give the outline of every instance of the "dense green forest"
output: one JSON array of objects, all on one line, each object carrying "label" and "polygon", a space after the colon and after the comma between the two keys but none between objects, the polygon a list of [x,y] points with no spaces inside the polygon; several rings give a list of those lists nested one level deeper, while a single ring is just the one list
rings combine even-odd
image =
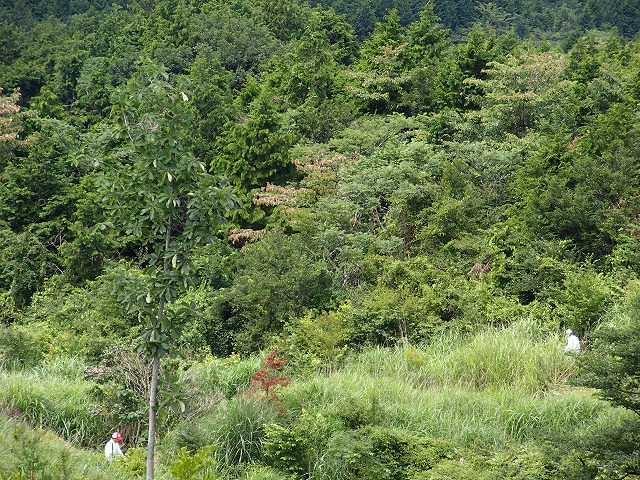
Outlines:
[{"label": "dense green forest", "polygon": [[[614,480],[640,477],[640,1],[545,0],[497,1],[245,0],[0,0],[0,479],[161,479],[328,480],[561,479]],[[115,429],[124,434],[126,455],[107,463],[101,449]],[[583,351],[576,355],[563,352],[565,328],[578,333]]]}]

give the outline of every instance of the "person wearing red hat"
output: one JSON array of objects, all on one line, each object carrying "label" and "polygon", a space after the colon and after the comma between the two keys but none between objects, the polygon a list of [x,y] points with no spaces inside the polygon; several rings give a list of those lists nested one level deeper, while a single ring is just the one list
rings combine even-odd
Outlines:
[{"label": "person wearing red hat", "polygon": [[123,439],[120,433],[117,431],[112,434],[111,439],[107,442],[104,449],[106,458],[111,460],[118,456],[122,456],[123,452],[121,448],[120,443]]}]

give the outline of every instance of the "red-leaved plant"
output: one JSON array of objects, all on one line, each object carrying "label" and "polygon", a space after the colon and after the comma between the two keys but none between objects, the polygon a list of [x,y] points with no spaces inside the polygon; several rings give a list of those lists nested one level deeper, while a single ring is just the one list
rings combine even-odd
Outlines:
[{"label": "red-leaved plant", "polygon": [[278,350],[271,350],[262,363],[262,368],[256,371],[251,378],[251,387],[247,390],[246,395],[271,403],[278,408],[282,407],[280,406],[278,392],[279,388],[283,387],[289,384],[290,380],[284,373],[287,361],[285,357]]}]

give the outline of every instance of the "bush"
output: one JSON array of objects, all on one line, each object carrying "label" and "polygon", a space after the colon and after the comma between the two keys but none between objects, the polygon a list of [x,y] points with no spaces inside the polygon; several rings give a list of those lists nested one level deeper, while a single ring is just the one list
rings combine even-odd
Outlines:
[{"label": "bush", "polygon": [[349,337],[349,330],[346,325],[344,316],[340,310],[336,312],[325,312],[318,314],[308,313],[301,318],[289,324],[286,352],[291,361],[292,368],[301,372],[326,371],[339,366],[348,351],[347,341]]},{"label": "bush", "polygon": [[587,268],[576,271],[567,271],[562,286],[556,294],[557,300],[560,304],[556,312],[566,326],[571,327],[574,331],[584,333],[592,331],[597,325],[616,299],[616,295],[611,287],[612,282],[599,273],[595,272],[593,268]]},{"label": "bush", "polygon": [[578,356],[579,375],[575,380],[576,384],[597,389],[600,397],[609,401],[614,405],[626,408],[640,415],[640,358],[638,354],[640,347],[640,318],[638,318],[638,304],[640,304],[640,289],[637,281],[629,286],[627,305],[624,309],[612,312],[608,321],[602,323],[593,333],[593,340],[588,351]]},{"label": "bush", "polygon": [[213,446],[205,446],[193,453],[184,447],[180,449],[176,459],[166,468],[174,480],[214,480],[218,477],[216,468],[217,466],[214,458],[211,453],[217,448]]},{"label": "bush", "polygon": [[301,317],[310,309],[325,309],[332,306],[332,277],[317,252],[311,250],[307,240],[301,235],[284,235],[277,233],[264,235],[260,242],[246,245],[243,250],[243,255],[239,256],[235,266],[237,274],[232,285],[221,292],[224,299],[223,318],[213,321],[223,321],[227,328],[233,332],[235,345],[231,348],[241,353],[250,353],[269,344],[273,338],[283,332],[286,322]]},{"label": "bush", "polygon": [[127,477],[143,477],[146,472],[146,459],[147,453],[146,448],[128,448],[124,456],[117,458],[113,464],[115,469],[127,475]]},{"label": "bush", "polygon": [[280,471],[297,477],[313,477],[313,472],[317,471],[322,461],[327,442],[335,432],[340,430],[341,426],[337,420],[323,412],[311,413],[303,409],[298,416],[290,422],[288,426],[272,423],[265,426],[264,447],[264,462]]},{"label": "bush", "polygon": [[5,368],[22,368],[35,366],[41,362],[47,349],[48,339],[41,331],[25,326],[18,325],[4,326],[0,325],[0,364]]},{"label": "bush", "polygon": [[382,427],[367,427],[352,432],[336,434],[329,442],[327,455],[337,460],[336,464],[341,464],[339,471],[340,478],[349,479],[386,480],[406,480],[417,478],[420,473],[430,470],[440,462],[454,456],[456,452],[454,445],[449,442],[410,435],[403,432]]},{"label": "bush", "polygon": [[48,340],[42,351],[48,355],[77,355],[90,360],[98,361],[103,352],[111,345],[120,342],[131,343],[138,335],[138,320],[127,314],[110,292],[110,280],[106,277],[89,283],[83,288],[75,288],[54,277],[48,283],[43,291],[34,295],[32,303],[25,312],[22,322],[31,331],[36,331]]},{"label": "bush", "polygon": [[151,361],[141,353],[133,351],[130,346],[114,345],[104,355],[98,365],[87,367],[84,373],[86,379],[91,380],[89,392],[93,404],[92,411],[111,429],[118,429],[131,445],[137,445],[148,417],[148,407],[151,371]]}]

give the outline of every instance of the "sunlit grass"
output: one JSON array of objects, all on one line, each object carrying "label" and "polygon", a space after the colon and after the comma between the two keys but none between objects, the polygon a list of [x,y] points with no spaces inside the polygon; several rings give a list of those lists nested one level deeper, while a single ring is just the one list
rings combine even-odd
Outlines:
[{"label": "sunlit grass", "polygon": [[40,367],[27,371],[0,371],[0,410],[9,416],[27,421],[32,427],[51,430],[64,439],[80,446],[94,444],[102,440],[107,433],[101,419],[92,413],[90,399],[88,393],[92,383],[82,380],[83,364],[75,359],[63,359],[47,363]]},{"label": "sunlit grass", "polygon": [[[329,373],[291,379],[291,384],[279,391],[282,408],[275,410],[268,405],[245,397],[242,393],[260,363],[260,357],[211,359],[193,364],[184,374],[183,381],[196,395],[188,400],[192,409],[172,433],[160,442],[160,457],[171,462],[171,448],[185,446],[194,450],[206,445],[218,445],[216,454],[223,465],[246,466],[246,480],[283,478],[271,468],[249,468],[250,463],[262,459],[264,424],[295,422],[300,418],[324,418],[326,427],[315,433],[324,439],[349,441],[351,433],[368,426],[421,438],[442,439],[468,451],[503,452],[520,444],[526,450],[546,438],[578,437],[623,421],[623,412],[594,397],[591,391],[570,386],[567,381],[575,370],[574,359],[562,353],[563,342],[559,335],[545,333],[534,324],[516,323],[510,327],[487,329],[469,336],[448,332],[424,345],[405,348],[370,348],[347,359],[341,367]],[[17,419],[25,419],[32,428],[51,431],[75,445],[91,445],[95,454],[104,437],[104,425],[93,415],[87,391],[93,384],[83,379],[84,364],[77,358],[49,360],[40,367],[19,371],[0,371],[0,411]],[[310,478],[331,478],[344,467],[342,457],[317,450]],[[74,464],[55,448],[50,454],[44,446],[38,446],[38,454],[52,462]],[[0,425],[0,436],[5,446],[13,433],[10,428]]]},{"label": "sunlit grass", "polygon": [[236,356],[232,356],[227,358],[208,358],[203,361],[192,364],[183,376],[183,381],[188,383],[197,384],[198,390],[202,395],[211,395],[220,394],[226,397],[231,397],[248,386],[249,386],[251,377],[259,367],[260,363],[260,358],[255,356],[250,358],[242,359]]},{"label": "sunlit grass", "polygon": [[478,443],[496,445],[511,441],[527,441],[543,435],[557,434],[588,426],[608,405],[594,398],[589,391],[570,388],[566,382],[575,367],[572,359],[562,353],[562,340],[555,336],[542,333],[535,325],[517,324],[511,327],[490,329],[468,337],[448,333],[421,348],[372,348],[350,359],[343,368],[328,376],[318,376],[305,382],[298,382],[287,388],[285,393],[290,405],[333,412],[351,426],[362,424],[381,425],[419,435],[451,439],[465,444]]},{"label": "sunlit grass", "polygon": [[413,347],[406,349],[373,348],[362,353],[349,362],[343,372],[352,371],[374,376],[398,376],[422,388],[461,388],[467,390],[478,390],[508,388],[531,394],[545,394],[565,386],[567,379],[575,369],[573,360],[562,353],[561,340],[551,335],[544,335],[522,322],[507,328],[489,329],[468,337],[448,332],[436,338],[429,344],[421,348]]}]

